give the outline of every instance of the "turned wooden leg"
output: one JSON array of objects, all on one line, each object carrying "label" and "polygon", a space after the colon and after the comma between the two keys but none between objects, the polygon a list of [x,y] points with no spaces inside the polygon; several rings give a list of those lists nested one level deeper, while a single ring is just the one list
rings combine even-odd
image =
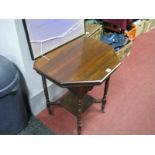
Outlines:
[{"label": "turned wooden leg", "polygon": [[79,136],[81,133],[82,126],[81,115],[82,110],[81,106],[83,101],[82,99],[78,98],[78,108],[77,121],[77,131]]},{"label": "turned wooden leg", "polygon": [[42,75],[42,79],[44,91],[46,102],[47,107],[48,109],[48,113],[51,114],[52,114],[52,112],[50,108],[51,104],[50,103],[48,91],[46,80],[47,79],[43,76]]},{"label": "turned wooden leg", "polygon": [[85,87],[77,87],[67,88],[78,98],[78,102],[77,115],[77,132],[79,136],[81,133],[82,127],[82,123],[81,116],[82,110],[83,98],[87,93],[89,91],[94,87],[92,86],[89,86]]},{"label": "turned wooden leg", "polygon": [[106,98],[108,91],[109,86],[110,76],[106,79],[105,83],[104,92],[102,100],[101,111],[104,112],[104,110],[106,103]]}]

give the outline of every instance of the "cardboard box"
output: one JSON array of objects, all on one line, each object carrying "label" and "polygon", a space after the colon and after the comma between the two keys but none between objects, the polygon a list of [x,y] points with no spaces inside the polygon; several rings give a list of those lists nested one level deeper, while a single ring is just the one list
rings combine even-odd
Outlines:
[{"label": "cardboard box", "polygon": [[117,50],[116,54],[118,57],[121,62],[125,57],[130,55],[131,51],[130,52],[132,45],[132,41],[131,41],[123,47],[118,51]]},{"label": "cardboard box", "polygon": [[144,20],[143,33],[150,31],[151,27],[151,25],[152,21],[150,20]]},{"label": "cardboard box", "polygon": [[135,27],[136,25],[136,36],[135,34],[136,37],[142,34],[143,32],[145,21],[146,20],[137,20],[139,21],[135,21],[133,24]]},{"label": "cardboard box", "polygon": [[98,24],[87,24],[85,23],[86,37],[90,37],[97,40],[100,40],[102,33],[103,32],[102,25]]},{"label": "cardboard box", "polygon": [[102,28],[99,29],[91,35],[88,37],[90,37],[96,40],[100,40],[100,39],[102,35]]},{"label": "cardboard box", "polygon": [[151,28],[151,30],[155,28],[155,19],[151,19],[150,30]]}]

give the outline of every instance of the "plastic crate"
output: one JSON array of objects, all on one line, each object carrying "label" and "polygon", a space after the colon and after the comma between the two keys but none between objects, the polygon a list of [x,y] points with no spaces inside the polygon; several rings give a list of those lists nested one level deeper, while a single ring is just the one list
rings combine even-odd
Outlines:
[{"label": "plastic crate", "polygon": [[126,30],[125,33],[127,35],[131,41],[135,39],[136,35],[136,26],[131,26],[130,30]]}]

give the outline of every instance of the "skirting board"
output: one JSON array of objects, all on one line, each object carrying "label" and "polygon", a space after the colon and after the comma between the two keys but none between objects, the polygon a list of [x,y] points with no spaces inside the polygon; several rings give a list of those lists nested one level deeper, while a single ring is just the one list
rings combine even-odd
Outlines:
[{"label": "skirting board", "polygon": [[[32,114],[36,116],[38,114],[43,110],[46,108],[46,103],[43,89],[41,92],[29,99],[30,101],[30,106]],[[51,84],[48,88],[49,95],[50,99],[50,101],[54,101],[61,97],[62,96],[66,93],[67,93],[67,89],[62,88],[55,85],[56,84]]]}]

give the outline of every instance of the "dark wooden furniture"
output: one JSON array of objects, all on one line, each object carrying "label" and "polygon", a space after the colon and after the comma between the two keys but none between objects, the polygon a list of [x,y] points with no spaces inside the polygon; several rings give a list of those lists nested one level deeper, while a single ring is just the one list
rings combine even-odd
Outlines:
[{"label": "dark wooden furniture", "polygon": [[95,86],[101,84],[105,79],[105,87],[104,94],[101,100],[97,100],[94,102],[98,102],[102,103],[101,109],[103,112],[106,101],[106,95],[107,95],[110,76],[113,72],[120,64],[120,63],[112,47],[97,40],[90,38],[85,37],[81,37],[46,54],[46,58],[42,57],[37,59],[34,64],[34,68],[42,77],[45,95],[46,97],[46,101],[49,113],[52,113],[51,104],[49,100],[48,90],[47,88],[46,79],[50,80],[61,87],[68,88],[68,90],[72,92],[78,99],[77,118],[77,128],[78,134],[81,134],[81,110],[82,112],[81,106],[83,102],[83,98],[87,93],[89,91]]}]

